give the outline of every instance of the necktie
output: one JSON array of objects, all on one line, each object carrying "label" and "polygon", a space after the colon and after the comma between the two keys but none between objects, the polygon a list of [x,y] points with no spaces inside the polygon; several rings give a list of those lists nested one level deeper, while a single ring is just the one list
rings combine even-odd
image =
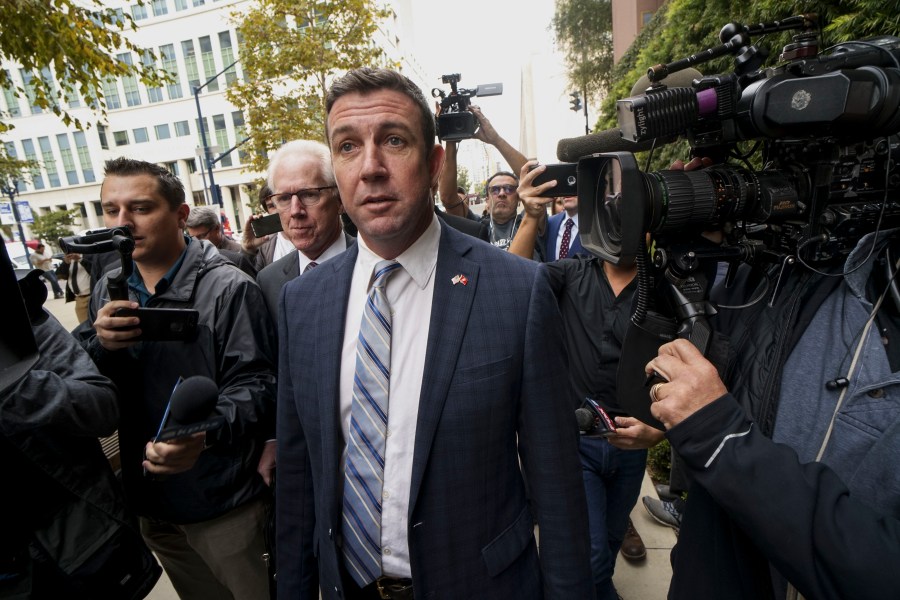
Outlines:
[{"label": "necktie", "polygon": [[309,271],[318,266],[318,263],[311,261],[304,269],[303,273],[305,273]]},{"label": "necktie", "polygon": [[348,444],[347,445],[343,501],[343,552],[349,573],[360,587],[364,587],[381,576],[381,519],[384,464],[390,382],[392,316],[385,292],[385,283],[390,274],[401,266],[396,261],[380,261],[375,268],[375,277],[364,308],[358,340]]},{"label": "necktie", "polygon": [[565,230],[561,241],[558,258],[560,259],[567,258],[570,246],[571,236],[572,229],[574,225],[574,221],[570,218],[568,218],[565,224]]}]

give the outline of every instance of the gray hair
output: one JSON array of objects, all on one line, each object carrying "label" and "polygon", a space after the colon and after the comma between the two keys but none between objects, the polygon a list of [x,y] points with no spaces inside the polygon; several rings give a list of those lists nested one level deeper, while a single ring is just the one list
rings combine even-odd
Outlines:
[{"label": "gray hair", "polygon": [[185,223],[185,227],[190,228],[196,228],[203,227],[213,229],[221,227],[221,221],[217,209],[209,206],[196,207],[191,210]]},{"label": "gray hair", "polygon": [[336,184],[329,148],[321,142],[310,140],[294,140],[285,143],[270,156],[267,172],[267,186],[273,190],[277,187],[273,183],[273,175],[279,163],[289,157],[308,157],[318,161],[320,168],[320,174],[328,186]]}]

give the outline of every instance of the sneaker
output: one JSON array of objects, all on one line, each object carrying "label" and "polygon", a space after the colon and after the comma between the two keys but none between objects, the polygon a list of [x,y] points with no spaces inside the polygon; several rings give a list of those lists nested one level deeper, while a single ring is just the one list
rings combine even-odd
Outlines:
[{"label": "sneaker", "polygon": [[58,293],[54,294],[54,296],[55,299],[59,299],[64,298],[64,294],[62,293]]},{"label": "sneaker", "polygon": [[681,517],[681,513],[675,506],[672,501],[661,500],[645,495],[642,499],[645,508],[651,517],[660,524],[671,527],[677,531],[680,529]]},{"label": "sneaker", "polygon": [[629,517],[627,528],[620,549],[622,556],[629,561],[638,561],[646,558],[646,549],[640,536],[634,527]]},{"label": "sneaker", "polygon": [[669,484],[656,484],[655,489],[660,499],[667,501],[672,501],[681,496],[672,493]]}]

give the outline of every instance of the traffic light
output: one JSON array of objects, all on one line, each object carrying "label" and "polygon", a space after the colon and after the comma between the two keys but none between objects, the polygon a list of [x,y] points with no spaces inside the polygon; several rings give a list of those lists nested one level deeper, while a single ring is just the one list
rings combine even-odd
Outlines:
[{"label": "traffic light", "polygon": [[570,101],[570,109],[577,113],[582,109],[582,105],[580,95],[581,94],[577,91],[569,93],[572,98]]}]

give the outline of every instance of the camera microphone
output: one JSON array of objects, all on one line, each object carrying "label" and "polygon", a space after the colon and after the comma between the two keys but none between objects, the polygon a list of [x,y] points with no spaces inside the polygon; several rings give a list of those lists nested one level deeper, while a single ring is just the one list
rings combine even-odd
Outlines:
[{"label": "camera microphone", "polygon": [[196,433],[216,430],[224,426],[224,416],[213,415],[218,401],[218,385],[210,378],[203,376],[194,376],[186,379],[174,390],[170,398],[168,410],[155,441],[165,441],[188,436]]},{"label": "camera microphone", "polygon": [[576,419],[578,427],[580,433],[585,434],[592,430],[595,426],[595,419],[592,413],[588,409],[582,408],[578,408],[575,412]]}]

